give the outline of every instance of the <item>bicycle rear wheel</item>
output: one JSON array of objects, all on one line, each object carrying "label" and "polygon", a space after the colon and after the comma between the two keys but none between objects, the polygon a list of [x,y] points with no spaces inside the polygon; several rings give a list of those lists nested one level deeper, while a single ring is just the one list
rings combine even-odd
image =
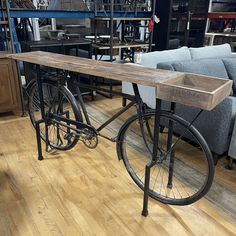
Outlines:
[{"label": "bicycle rear wheel", "polygon": [[[82,122],[83,120],[80,110],[77,104],[75,99],[69,90],[64,86],[58,86],[58,84],[54,82],[45,80],[42,84],[44,104],[45,111],[46,115],[46,120],[49,114],[55,114],[62,117]],[[46,129],[47,129],[49,145],[54,148],[61,150],[69,150],[75,146],[79,139],[78,135],[75,135],[74,129],[78,128],[77,126],[68,123],[66,128],[61,122],[55,122],[49,118],[45,126],[41,125],[41,138],[46,142]],[[35,127],[35,122],[41,119],[40,101],[39,98],[37,85],[35,82],[31,87],[29,92],[28,103],[29,116],[34,127]]]},{"label": "bicycle rear wheel", "polygon": [[[175,205],[188,205],[198,200],[207,193],[212,183],[214,174],[214,165],[211,153],[204,139],[198,131],[186,121],[177,116],[167,112],[161,112],[160,122],[161,126],[160,130],[157,155],[157,161],[151,169],[149,193],[150,197],[163,203]],[[153,135],[155,114],[153,112],[143,115],[142,119],[143,127],[143,135],[141,131],[139,120],[137,115],[133,116],[127,120],[120,130],[117,142],[117,152],[120,159],[122,159],[129,174],[136,184],[143,190],[144,186],[145,170],[146,164],[150,162],[152,158],[153,142]],[[174,130],[169,129],[171,125]],[[172,140],[170,137],[172,132]]]}]

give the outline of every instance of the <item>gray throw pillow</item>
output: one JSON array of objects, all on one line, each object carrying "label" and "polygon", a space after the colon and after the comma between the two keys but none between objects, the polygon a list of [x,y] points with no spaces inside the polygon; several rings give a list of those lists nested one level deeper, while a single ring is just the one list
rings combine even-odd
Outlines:
[{"label": "gray throw pillow", "polygon": [[174,68],[176,71],[193,73],[216,77],[224,79],[229,79],[225,66],[221,59],[202,59],[200,60],[194,60],[190,61],[176,62],[172,64]]},{"label": "gray throw pillow", "polygon": [[[228,75],[227,71],[223,62],[221,59],[199,59],[201,60],[196,60],[180,62],[176,62],[172,64],[174,68],[176,71],[185,72],[191,73],[204,75],[209,76],[217,77],[223,79],[230,79]],[[234,93],[234,89],[232,88],[230,95],[233,95]]]},{"label": "gray throw pillow", "polygon": [[140,64],[146,67],[155,68],[158,63],[174,61],[191,60],[191,56],[188,48],[186,47],[182,47],[177,49],[172,50],[156,51],[147,53],[143,53],[141,58],[141,62]]},{"label": "gray throw pillow", "polygon": [[228,44],[224,44],[220,45],[216,45],[203,47],[195,48],[189,48],[190,54],[191,52],[191,57],[193,60],[211,58],[220,58],[224,57],[229,56],[232,54],[230,45]]}]

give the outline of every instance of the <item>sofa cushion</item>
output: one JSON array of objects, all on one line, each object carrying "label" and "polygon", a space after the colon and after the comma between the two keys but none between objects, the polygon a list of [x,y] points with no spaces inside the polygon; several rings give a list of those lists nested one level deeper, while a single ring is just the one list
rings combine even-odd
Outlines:
[{"label": "sofa cushion", "polygon": [[236,93],[236,58],[226,58],[222,59],[222,60],[228,73],[229,78],[232,80],[233,80],[233,91],[235,95]]},{"label": "sofa cushion", "polygon": [[176,71],[193,73],[216,77],[224,79],[229,79],[225,66],[221,59],[204,59],[200,60],[196,60],[179,62],[174,62],[172,65]]},{"label": "sofa cushion", "polygon": [[187,47],[180,47],[182,48],[172,50],[158,51],[147,53],[142,54],[141,60],[140,64],[141,64],[146,67],[155,68],[158,63],[172,61],[176,61],[191,60],[191,58],[189,50]]},{"label": "sofa cushion", "polygon": [[221,45],[218,45],[210,46],[195,48],[189,48],[189,49],[191,56],[192,59],[196,59],[213,58],[218,58],[225,57],[231,55],[232,55],[231,48],[229,44],[225,44]]}]

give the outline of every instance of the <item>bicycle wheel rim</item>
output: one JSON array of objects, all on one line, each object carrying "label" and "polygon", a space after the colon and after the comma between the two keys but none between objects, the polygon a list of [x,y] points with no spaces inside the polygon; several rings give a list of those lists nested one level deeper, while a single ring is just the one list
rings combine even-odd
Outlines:
[{"label": "bicycle wheel rim", "polygon": [[[76,102],[68,90],[64,87],[59,87],[54,83],[50,81],[44,81],[42,85],[44,93],[44,106],[46,114],[49,112],[61,115],[66,118],[68,118],[82,122],[81,114]],[[42,139],[46,142],[46,129],[48,129],[48,141],[50,146],[59,150],[68,150],[74,147],[80,138],[76,135],[72,135],[71,129],[68,129],[61,125],[54,122],[49,122],[48,126],[41,125],[40,134]],[[38,94],[37,86],[35,83],[31,88],[29,94],[28,106],[30,119],[35,128],[35,122],[41,119],[40,105]],[[71,125],[72,128],[78,128],[74,125]]]},{"label": "bicycle wheel rim", "polygon": [[[175,197],[171,194],[169,189],[166,189],[167,185],[167,181],[166,181],[162,181],[166,183],[162,187],[163,190],[157,190],[158,183],[156,185],[152,179],[152,175],[157,175],[158,168],[162,170],[162,177],[166,180],[168,179],[169,166],[163,167],[164,164],[155,165],[151,170],[151,174],[149,194],[154,199],[166,204],[179,205],[188,205],[198,200],[207,193],[212,183],[214,174],[214,165],[210,151],[205,141],[196,129],[192,125],[189,130],[190,134],[198,140],[203,154],[204,164],[202,161],[199,165],[204,167],[205,173],[196,166],[196,160],[192,163],[191,159],[177,157],[174,165],[175,180],[179,185],[184,184],[186,190],[191,191],[185,195],[181,192],[179,197],[177,192]],[[139,150],[143,144],[141,144],[141,138],[137,139],[137,134],[131,138],[134,151],[127,151],[127,135],[131,125],[138,121],[137,116],[132,116],[122,127],[118,136],[117,149],[119,158],[122,159],[129,174],[135,183],[143,190],[144,188],[144,182],[145,166],[151,159],[151,154],[148,154],[147,147],[144,153],[142,154],[149,155],[149,158],[145,158],[141,161],[140,155],[137,150]],[[176,122],[186,129],[189,125],[189,123],[178,117],[162,111],[161,117]],[[189,190],[190,187],[195,188],[198,181],[193,181],[190,175],[201,178],[200,183],[195,191]],[[154,113],[150,113],[143,116],[143,119],[148,119],[152,117],[154,121]],[[179,171],[181,165],[183,170],[176,177],[176,171]],[[135,159],[131,160],[131,154],[137,158],[137,162]],[[138,126],[136,125],[132,132],[136,132]],[[134,146],[134,139],[139,145]],[[169,193],[159,191],[169,190]],[[176,153],[179,155],[179,150],[176,150]],[[197,153],[199,162],[200,156]],[[137,166],[141,167],[143,169],[138,169]],[[170,162],[167,158],[166,163]],[[178,189],[175,185],[174,189]],[[128,144],[130,149],[131,144]],[[183,186],[181,191],[183,191],[184,187]],[[188,155],[190,153],[187,149]],[[197,167],[197,170],[193,169]],[[151,185],[155,184],[154,187]],[[189,144],[186,145],[190,147]]]}]

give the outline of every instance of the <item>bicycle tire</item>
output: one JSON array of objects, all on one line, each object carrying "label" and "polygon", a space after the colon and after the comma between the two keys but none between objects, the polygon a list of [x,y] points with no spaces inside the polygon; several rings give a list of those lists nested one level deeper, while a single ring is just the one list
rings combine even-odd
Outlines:
[{"label": "bicycle tire", "polygon": [[[72,94],[65,86],[59,85],[55,82],[48,80],[44,80],[42,83],[42,87],[44,91],[44,103],[45,111],[48,111],[57,105],[57,111],[63,109],[63,104],[67,104],[68,107],[66,113],[74,120],[81,122],[84,121],[79,107],[76,100]],[[63,128],[57,124],[56,133],[57,131],[57,140],[53,141],[51,137],[48,137],[49,144],[50,146],[59,150],[68,150],[74,147],[77,143],[80,138],[76,135],[71,136],[71,134],[68,128],[66,132],[64,128]],[[40,104],[38,94],[37,83],[35,82],[30,88],[28,94],[28,106],[29,116],[32,124],[35,129],[35,122],[41,118],[36,116],[40,115]],[[46,141],[45,129],[40,133],[42,140]],[[60,105],[58,105],[57,102],[54,96],[60,96]],[[59,133],[58,137],[58,132],[65,133],[63,139]],[[61,139],[59,144],[59,139]]]},{"label": "bicycle tire", "polygon": [[[166,183],[165,189],[169,190],[169,192],[162,193],[162,191],[157,192],[156,188],[152,188],[151,184],[153,184],[151,178],[150,181],[149,196],[165,204],[176,205],[186,205],[191,204],[203,197],[209,190],[212,184],[214,176],[214,164],[212,155],[206,142],[200,133],[196,129],[195,127],[185,120],[169,112],[162,111],[160,115],[162,123],[165,123],[164,119],[174,122],[188,130],[191,135],[195,138],[195,142],[197,141],[201,148],[203,153],[203,158],[205,158],[205,170],[206,168],[205,178],[203,175],[204,180],[199,187],[197,191],[185,197],[177,197],[170,194],[170,189]],[[144,190],[144,178],[140,177],[142,173],[135,170],[142,165],[140,163],[141,155],[139,158],[137,149],[140,149],[141,144],[143,137],[139,138],[139,142],[133,140],[137,140],[137,122],[139,126],[139,122],[138,115],[134,115],[127,120],[120,129],[117,140],[117,153],[120,160],[123,160],[125,166],[129,174],[138,187]],[[190,169],[195,175],[199,174],[199,170],[193,169],[197,166],[191,167],[191,160],[187,160],[187,164],[183,162],[183,157],[181,160],[177,151],[177,147],[174,152],[178,154],[178,158],[174,157],[175,161],[174,167],[183,165],[184,168],[176,171],[180,176],[176,177],[176,182],[178,186],[180,183],[184,186],[186,193],[189,188],[196,188],[196,183],[185,183],[188,181],[193,181],[190,176],[183,176],[186,171],[187,174]],[[166,167],[162,162],[152,167],[151,171],[153,174],[158,167],[163,173],[162,177],[166,175],[170,176],[170,171],[168,166]],[[152,119],[154,122],[155,112],[150,112],[143,115],[141,120],[146,121]],[[146,155],[150,155],[148,159],[142,160],[143,170],[145,170],[145,166],[151,159],[151,152],[149,154],[146,146]],[[128,131],[131,129],[131,125],[134,125],[133,129],[129,135]],[[132,151],[127,151],[127,146],[131,146]],[[127,139],[127,135],[133,136]],[[174,183],[171,190],[175,188]],[[131,161],[131,156],[135,157]],[[149,141],[153,140],[150,136]],[[159,181],[156,175],[156,181]],[[167,164],[171,161],[168,159]],[[200,172],[200,176],[204,174]],[[183,142],[183,137],[180,141]],[[135,141],[138,145],[134,144]],[[179,126],[173,126],[177,128]],[[195,162],[192,164],[196,165]]]}]

